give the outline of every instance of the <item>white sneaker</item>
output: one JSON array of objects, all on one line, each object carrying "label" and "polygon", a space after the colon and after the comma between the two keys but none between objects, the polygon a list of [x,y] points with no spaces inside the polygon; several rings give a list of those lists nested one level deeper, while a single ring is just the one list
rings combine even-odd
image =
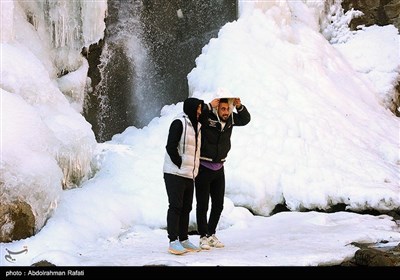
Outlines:
[{"label": "white sneaker", "polygon": [[219,240],[215,235],[214,233],[213,235],[208,238],[208,242],[209,246],[219,248],[223,248],[224,246],[224,244],[220,241]]},{"label": "white sneaker", "polygon": [[201,238],[200,237],[199,246],[202,250],[207,250],[211,249],[211,245],[210,247],[209,242],[208,240],[210,240],[205,236]]},{"label": "white sneaker", "polygon": [[196,246],[187,239],[188,240],[182,241],[181,242],[182,247],[184,247],[187,251],[192,252],[198,252],[202,250],[200,248]]}]

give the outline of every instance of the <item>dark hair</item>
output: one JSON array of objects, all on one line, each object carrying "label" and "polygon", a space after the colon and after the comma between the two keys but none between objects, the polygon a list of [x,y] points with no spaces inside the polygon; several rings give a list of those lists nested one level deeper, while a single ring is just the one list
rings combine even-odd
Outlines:
[{"label": "dark hair", "polygon": [[228,103],[229,105],[228,98],[220,98],[219,102],[222,103]]}]

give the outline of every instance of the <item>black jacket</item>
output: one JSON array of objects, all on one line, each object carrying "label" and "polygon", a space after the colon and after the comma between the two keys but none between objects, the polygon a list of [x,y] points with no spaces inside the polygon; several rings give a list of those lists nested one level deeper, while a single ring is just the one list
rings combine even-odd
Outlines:
[{"label": "black jacket", "polygon": [[243,126],[248,124],[251,118],[247,108],[243,105],[238,109],[238,113],[232,112],[222,131],[222,127],[217,116],[213,111],[210,104],[203,106],[203,110],[199,120],[202,125],[201,129],[202,137],[200,159],[215,162],[224,162],[231,148],[231,140],[230,142],[233,126]]}]

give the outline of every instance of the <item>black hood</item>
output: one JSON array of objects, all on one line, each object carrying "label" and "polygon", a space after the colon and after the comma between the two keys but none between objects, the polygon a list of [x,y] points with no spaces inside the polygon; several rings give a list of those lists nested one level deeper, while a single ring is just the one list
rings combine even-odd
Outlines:
[{"label": "black hood", "polygon": [[190,97],[192,98],[188,98],[184,101],[183,110],[186,115],[188,115],[189,118],[196,131],[197,131],[197,108],[200,103],[202,107],[203,110],[204,101],[196,98]]}]

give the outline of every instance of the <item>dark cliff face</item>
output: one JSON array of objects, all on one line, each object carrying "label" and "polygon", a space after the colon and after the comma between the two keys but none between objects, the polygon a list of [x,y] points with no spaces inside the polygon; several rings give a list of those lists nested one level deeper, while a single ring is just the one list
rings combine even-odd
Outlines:
[{"label": "dark cliff face", "polygon": [[230,0],[212,1],[156,0],[120,0],[118,1],[108,1],[108,15],[106,19],[106,28],[104,40],[96,48],[92,47],[93,54],[90,50],[87,55],[90,65],[89,76],[92,82],[92,91],[88,94],[85,105],[85,118],[91,123],[98,141],[102,142],[110,139],[114,134],[122,132],[129,126],[144,127],[152,119],[159,116],[160,110],[164,104],[173,104],[183,100],[188,96],[187,74],[195,67],[195,58],[201,54],[202,47],[207,44],[210,39],[217,36],[219,29],[226,23],[237,19],[237,10],[236,1]]},{"label": "dark cliff face", "polygon": [[400,1],[396,0],[343,0],[342,6],[345,11],[352,9],[358,10],[363,12],[365,14],[363,16],[352,20],[349,26],[354,30],[359,25],[371,26],[375,24],[382,26],[392,24],[400,30]]}]

